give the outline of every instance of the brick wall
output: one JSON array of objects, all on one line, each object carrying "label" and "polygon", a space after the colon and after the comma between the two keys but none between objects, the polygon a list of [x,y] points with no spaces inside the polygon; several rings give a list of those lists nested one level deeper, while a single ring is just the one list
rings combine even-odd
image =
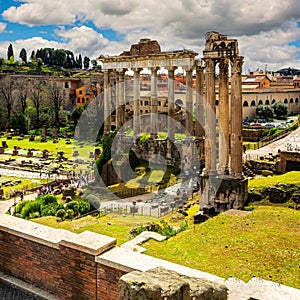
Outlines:
[{"label": "brick wall", "polygon": [[0,250],[0,270],[3,272],[33,284],[51,293],[55,294],[60,282],[60,259],[59,250],[51,248],[18,236],[0,230],[0,239],[1,243]]}]

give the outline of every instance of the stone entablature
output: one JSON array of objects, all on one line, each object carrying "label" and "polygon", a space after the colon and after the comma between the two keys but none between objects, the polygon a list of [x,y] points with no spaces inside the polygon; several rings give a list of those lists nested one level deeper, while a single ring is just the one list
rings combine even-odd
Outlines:
[{"label": "stone entablature", "polygon": [[152,67],[167,68],[177,66],[194,68],[198,63],[194,58],[199,54],[189,50],[181,50],[183,51],[171,52],[166,52],[155,54],[150,54],[146,56],[106,56],[100,56],[98,59],[103,62],[103,70],[119,70],[123,69],[146,68],[154,68]]}]

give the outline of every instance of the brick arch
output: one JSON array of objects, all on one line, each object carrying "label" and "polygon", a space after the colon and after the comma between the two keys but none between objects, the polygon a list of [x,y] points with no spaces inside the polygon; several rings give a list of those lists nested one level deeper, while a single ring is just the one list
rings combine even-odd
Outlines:
[{"label": "brick arch", "polygon": [[251,106],[256,106],[256,104],[255,100],[252,100],[251,102]]},{"label": "brick arch", "polygon": [[248,106],[248,101],[244,101],[243,103],[243,107],[248,107],[249,105]]}]

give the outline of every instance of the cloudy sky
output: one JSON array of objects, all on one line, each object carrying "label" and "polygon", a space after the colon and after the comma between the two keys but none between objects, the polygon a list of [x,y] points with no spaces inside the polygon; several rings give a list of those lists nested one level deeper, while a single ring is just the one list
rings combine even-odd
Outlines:
[{"label": "cloudy sky", "polygon": [[16,60],[22,47],[26,48],[29,57],[32,51],[43,47],[62,48],[71,50],[77,55],[87,56],[93,59],[102,54],[114,55],[119,54],[124,50],[129,50],[130,45],[145,37],[158,40],[161,46],[162,50],[191,49],[201,54],[203,50],[205,33],[212,30],[227,34],[229,38],[238,38],[240,53],[245,57],[244,70],[264,69],[275,70],[284,67],[300,68],[300,5],[299,0],[172,0],[165,1],[157,0],[146,1],[134,0],[24,0],[0,0],[0,57],[7,59],[7,46],[12,43]]}]

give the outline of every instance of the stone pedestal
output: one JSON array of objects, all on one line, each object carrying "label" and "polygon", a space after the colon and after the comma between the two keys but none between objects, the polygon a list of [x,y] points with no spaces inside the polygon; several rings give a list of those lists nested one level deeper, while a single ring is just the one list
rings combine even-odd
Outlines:
[{"label": "stone pedestal", "polygon": [[207,210],[211,209],[211,212],[215,213],[219,213],[226,210],[231,209],[239,209],[243,208],[246,202],[247,198],[248,182],[247,178],[243,177],[234,177],[230,175],[208,174],[204,173],[201,174],[200,181],[201,196],[200,205],[200,210]]}]

